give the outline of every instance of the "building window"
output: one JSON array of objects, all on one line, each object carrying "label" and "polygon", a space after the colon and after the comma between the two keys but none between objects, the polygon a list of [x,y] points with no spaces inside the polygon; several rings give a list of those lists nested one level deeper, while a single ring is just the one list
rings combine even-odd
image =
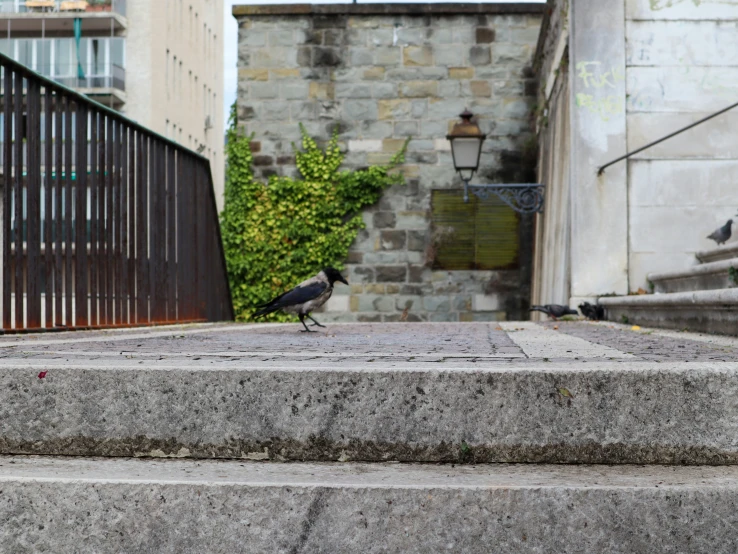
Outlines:
[{"label": "building window", "polygon": [[78,86],[81,79],[96,79],[83,86],[109,86],[101,83],[108,83],[110,78],[116,75],[115,68],[125,69],[125,38],[81,38],[79,45],[79,56],[75,40],[71,38],[52,39],[6,39],[0,41],[0,51],[41,74],[71,86]]},{"label": "building window", "polygon": [[519,265],[520,222],[518,214],[496,197],[481,201],[471,194],[468,203],[464,203],[462,190],[457,189],[452,190],[433,190],[431,198],[432,206],[432,241],[429,252],[433,269],[458,270],[496,270],[517,269]]},{"label": "building window", "polygon": [[210,114],[208,108],[208,98],[207,87],[204,83],[203,86],[203,94],[202,98],[203,104],[203,113],[206,117],[211,115]]}]

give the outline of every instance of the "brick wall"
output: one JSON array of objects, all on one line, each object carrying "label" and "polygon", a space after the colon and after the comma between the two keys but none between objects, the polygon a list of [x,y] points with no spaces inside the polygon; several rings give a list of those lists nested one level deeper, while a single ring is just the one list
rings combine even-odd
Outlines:
[{"label": "brick wall", "polygon": [[399,319],[407,307],[407,320],[466,321],[524,317],[529,295],[531,233],[529,217],[521,219],[520,270],[494,271],[441,271],[430,269],[429,253],[432,240],[430,190],[459,187],[445,136],[464,107],[478,115],[481,128],[487,133],[478,182],[532,182],[535,177],[535,153],[531,151],[531,114],[536,88],[531,67],[543,6],[534,4],[351,4],[321,5],[235,6],[232,11],[239,23],[239,70],[238,123],[248,133],[254,132],[255,169],[259,176],[296,174],[292,142],[299,142],[299,123],[303,123],[312,136],[325,141],[337,127],[347,168],[386,163],[408,137],[412,137],[404,170],[408,185],[389,188],[377,205],[364,211],[365,227],[351,249],[346,270],[352,287],[338,286],[324,319],[371,321]]}]

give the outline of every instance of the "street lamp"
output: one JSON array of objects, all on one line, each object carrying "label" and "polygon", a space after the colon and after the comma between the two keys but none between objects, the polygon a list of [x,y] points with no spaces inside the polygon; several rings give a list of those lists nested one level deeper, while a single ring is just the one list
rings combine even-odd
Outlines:
[{"label": "street lamp", "polygon": [[474,174],[478,168],[482,145],[483,142],[486,138],[476,123],[472,121],[473,114],[466,108],[460,115],[462,121],[455,124],[452,130],[446,137],[450,141],[454,165],[465,185],[465,202],[468,201],[468,184]]},{"label": "street lamp", "polygon": [[455,124],[452,130],[446,137],[450,142],[454,166],[459,175],[464,183],[464,201],[468,202],[470,192],[482,200],[488,198],[490,194],[494,194],[516,211],[522,213],[543,212],[543,184],[483,184],[469,185],[474,173],[478,170],[482,144],[487,137],[473,120],[474,115],[466,108],[459,116],[462,121]]}]

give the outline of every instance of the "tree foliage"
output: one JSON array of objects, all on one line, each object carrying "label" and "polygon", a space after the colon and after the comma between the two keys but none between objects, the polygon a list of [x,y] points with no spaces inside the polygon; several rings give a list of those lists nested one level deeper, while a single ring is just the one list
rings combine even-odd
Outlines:
[{"label": "tree foliage", "polygon": [[[350,246],[364,224],[360,212],[362,208],[376,203],[385,187],[403,182],[402,174],[391,170],[403,162],[406,145],[395,155],[387,166],[376,166],[354,171],[339,171],[343,158],[335,132],[324,150],[309,136],[301,124],[302,151],[296,150],[296,165],[303,179],[273,176],[266,185],[254,178],[250,145],[253,136],[245,136],[237,131],[235,107],[231,111],[226,149],[227,160],[224,210],[221,215],[221,228],[235,314],[239,321],[251,320],[257,305],[266,302],[327,266],[342,268]],[[291,318],[283,314],[273,314],[266,318],[273,321],[285,321]]]}]

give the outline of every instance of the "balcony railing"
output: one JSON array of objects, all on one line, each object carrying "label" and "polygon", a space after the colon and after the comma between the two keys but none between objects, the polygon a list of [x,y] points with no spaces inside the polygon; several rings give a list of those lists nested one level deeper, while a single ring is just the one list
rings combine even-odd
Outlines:
[{"label": "balcony railing", "polygon": [[64,67],[57,66],[40,68],[39,73],[45,77],[49,78],[68,87],[76,89],[95,89],[110,88],[125,91],[126,72],[124,67],[114,64],[110,64],[102,68],[98,68],[98,72],[94,73],[83,71],[79,74],[77,64]]},{"label": "balcony railing", "polygon": [[3,154],[0,166],[0,245],[2,262],[0,312],[3,332],[113,327],[181,322],[231,320],[233,315],[209,163],[207,159],[143,127],[83,95],[35,73],[7,57],[0,54],[0,148]]},{"label": "balcony railing", "polygon": [[11,13],[59,13],[78,14],[82,12],[110,12],[125,16],[126,14],[126,0],[0,0],[0,15]]}]

